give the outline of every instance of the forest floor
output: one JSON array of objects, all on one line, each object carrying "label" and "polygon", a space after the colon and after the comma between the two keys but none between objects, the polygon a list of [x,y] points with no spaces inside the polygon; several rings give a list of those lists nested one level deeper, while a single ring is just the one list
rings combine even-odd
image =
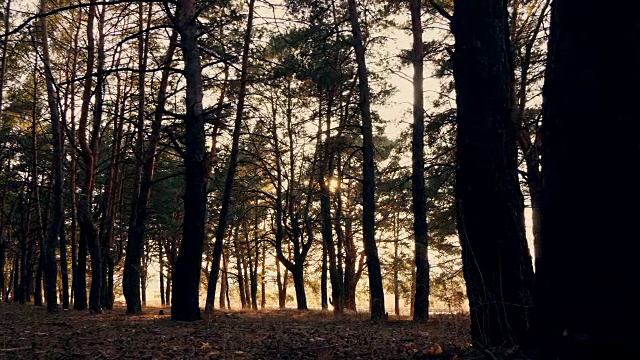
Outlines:
[{"label": "forest floor", "polygon": [[146,308],[143,316],[124,315],[124,308],[120,307],[100,315],[91,314],[87,311],[62,311],[48,315],[44,308],[10,303],[0,303],[0,359],[266,359],[471,359],[467,317],[435,314],[427,324],[416,324],[405,318],[391,317],[386,323],[376,324],[369,321],[366,314],[352,314],[336,316],[329,312],[284,310],[260,311],[217,311],[204,320],[189,323],[171,321],[168,308],[159,316],[159,308]]}]

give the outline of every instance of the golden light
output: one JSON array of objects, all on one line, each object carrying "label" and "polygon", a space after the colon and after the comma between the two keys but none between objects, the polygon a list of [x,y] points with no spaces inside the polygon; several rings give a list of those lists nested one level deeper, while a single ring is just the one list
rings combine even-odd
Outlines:
[{"label": "golden light", "polygon": [[341,181],[340,180],[339,178],[332,176],[326,180],[326,184],[328,187],[330,192],[333,193],[334,193],[339,190]]}]

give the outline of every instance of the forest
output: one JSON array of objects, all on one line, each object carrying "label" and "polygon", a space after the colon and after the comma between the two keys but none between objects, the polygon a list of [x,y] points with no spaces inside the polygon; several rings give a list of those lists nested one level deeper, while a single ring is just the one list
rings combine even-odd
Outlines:
[{"label": "forest", "polygon": [[371,359],[632,359],[640,333],[636,294],[640,293],[640,239],[634,226],[640,213],[640,2],[623,0],[611,4],[587,0],[0,0],[0,358],[34,358]]}]

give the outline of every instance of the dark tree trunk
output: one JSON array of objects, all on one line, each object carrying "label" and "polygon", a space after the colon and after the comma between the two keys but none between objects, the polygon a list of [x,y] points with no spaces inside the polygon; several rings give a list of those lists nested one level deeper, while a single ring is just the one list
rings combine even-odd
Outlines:
[{"label": "dark tree trunk", "polygon": [[[4,36],[2,40],[2,48],[0,58],[1,63],[0,66],[0,124],[4,125],[3,123],[4,95],[6,75],[7,65],[8,36]],[[9,32],[11,24],[10,22],[11,14],[11,4],[12,0],[7,0],[4,10],[3,22],[4,32],[6,34]]]},{"label": "dark tree trunk", "polygon": [[[64,188],[63,157],[64,151],[60,115],[58,108],[58,101],[54,87],[54,80],[51,65],[49,50],[47,20],[44,16],[40,21],[43,65],[44,63],[48,103],[52,129],[53,147],[52,165],[53,169],[53,205],[51,222],[46,240],[44,244],[44,264],[46,287],[46,293],[47,311],[52,312],[57,310],[57,266],[55,252],[58,238],[64,239],[63,227],[64,213],[63,192]],[[66,272],[66,243],[65,248],[61,248],[62,275],[63,294],[63,307],[68,308],[68,280]],[[46,12],[45,1],[40,1],[40,12]]]},{"label": "dark tree trunk", "polygon": [[[80,245],[78,267],[78,274],[86,275],[86,250],[88,249],[91,256],[91,263],[92,277],[89,304],[90,310],[95,313],[102,313],[101,297],[103,278],[103,263],[100,243],[93,214],[91,210],[96,169],[98,157],[103,97],[104,74],[100,74],[96,82],[95,89],[92,89],[93,77],[93,63],[95,59],[95,50],[94,27],[97,10],[95,0],[91,0],[89,8],[87,27],[87,50],[88,56],[86,74],[83,91],[78,133],[84,168],[84,177],[81,188],[81,192],[77,207],[78,217],[78,222],[80,229]],[[101,73],[105,62],[103,26],[97,26],[100,34],[98,44],[98,62],[97,72]],[[95,93],[95,103],[93,107],[93,124],[89,141],[87,138],[88,122],[92,93]],[[83,279],[79,279],[78,287],[82,287],[80,291],[84,293],[85,301],[74,304],[74,308],[86,308],[86,279],[83,275]],[[104,23],[104,13],[99,18],[99,23]]]},{"label": "dark tree trunk", "polygon": [[77,216],[78,212],[76,191],[77,181],[77,160],[72,156],[70,171],[70,182],[71,194],[70,198],[71,204],[71,222],[70,226],[71,238],[72,266],[72,290],[73,308],[77,310],[83,310],[87,308],[86,279],[86,260],[87,256],[86,243],[81,236],[78,240],[78,225]]},{"label": "dark tree trunk", "polygon": [[294,283],[294,287],[296,294],[296,301],[298,310],[307,310],[307,304],[305,288],[304,277],[304,266],[296,266],[292,272],[293,281]]},{"label": "dark tree trunk", "polygon": [[[636,350],[639,331],[636,325],[640,319],[634,294],[640,291],[638,260],[640,244],[634,225],[640,216],[640,209],[636,206],[640,201],[640,173],[636,167],[640,162],[640,112],[637,104],[640,97],[640,4],[634,1],[617,2],[615,12],[603,12],[597,1],[555,0],[552,6],[551,30],[544,96],[542,143],[542,168],[541,251],[536,276],[537,326],[541,336],[542,359],[621,359]],[[622,333],[612,329],[625,329]]]},{"label": "dark tree trunk", "polygon": [[20,257],[16,254],[13,264],[12,279],[10,282],[9,286],[5,300],[8,301],[9,294],[13,291],[12,301],[15,302],[19,294],[20,289],[19,288],[20,267]]},{"label": "dark tree trunk", "polygon": [[[413,78],[413,116],[412,139],[412,206],[414,218],[413,226],[415,243],[416,288],[415,299],[415,306],[413,316],[413,321],[426,321],[429,317],[429,273],[428,250],[428,237],[424,165],[424,105],[423,82],[423,68],[424,46],[422,34],[421,0],[411,0],[410,7],[413,40],[412,61],[414,73]],[[396,304],[396,312],[398,312],[398,305]],[[396,303],[398,299],[396,294]]]},{"label": "dark tree trunk", "polygon": [[375,237],[375,173],[373,127],[371,111],[370,94],[363,36],[359,21],[356,0],[348,0],[349,13],[356,57],[359,88],[359,106],[362,120],[363,150],[363,181],[362,185],[363,197],[363,242],[367,258],[370,298],[370,304],[371,320],[376,321],[384,320],[386,316],[381,268]]},{"label": "dark tree trunk", "polygon": [[179,33],[184,63],[184,75],[186,79],[186,102],[185,135],[186,150],[184,155],[185,179],[183,234],[173,276],[173,294],[171,316],[172,320],[192,321],[201,319],[199,304],[199,292],[202,256],[205,234],[206,203],[207,197],[205,179],[206,166],[205,159],[205,136],[204,115],[202,106],[203,94],[202,68],[197,40],[197,12],[195,0],[178,0],[176,11],[176,27]]},{"label": "dark tree trunk", "polygon": [[36,267],[35,275],[34,292],[34,306],[43,306],[42,289],[43,277],[44,257],[44,253],[41,248],[38,255],[38,261]]},{"label": "dark tree trunk", "polygon": [[166,305],[165,294],[165,289],[164,268],[164,264],[163,251],[162,240],[158,240],[158,247],[159,253],[158,257],[159,265],[159,280],[160,292],[161,304],[163,307]]},{"label": "dark tree trunk", "polygon": [[[276,279],[278,289],[278,293],[279,309],[286,309],[286,287],[284,287],[282,276],[283,276],[280,266],[281,262],[277,255],[276,258],[276,272],[277,270]],[[286,277],[286,267],[285,269],[284,277]]]},{"label": "dark tree trunk", "polygon": [[215,299],[215,291],[220,268],[220,263],[222,255],[224,236],[227,228],[228,218],[231,208],[231,200],[237,165],[242,122],[244,117],[244,111],[249,70],[249,60],[253,27],[254,10],[255,0],[249,0],[247,25],[245,30],[242,57],[242,62],[238,96],[238,101],[234,123],[232,142],[224,188],[219,218],[214,245],[213,262],[212,269],[209,279],[205,311],[212,310]]},{"label": "dark tree trunk", "polygon": [[358,258],[358,255],[356,251],[353,233],[352,223],[353,221],[350,217],[346,217],[345,220],[344,230],[345,234],[345,264],[344,277],[345,309],[353,311],[357,310],[355,293],[358,279],[356,271],[356,262]]},{"label": "dark tree trunk", "polygon": [[540,153],[539,128],[534,129],[535,133],[533,139],[529,129],[524,120],[524,115],[530,94],[529,87],[531,80],[530,70],[533,64],[534,51],[538,37],[547,18],[547,13],[551,0],[544,0],[532,31],[523,38],[522,32],[517,32],[519,6],[512,5],[511,22],[514,26],[511,30],[511,38],[513,42],[524,43],[522,58],[519,62],[520,77],[516,92],[515,82],[516,77],[511,78],[514,83],[514,106],[512,112],[514,121],[518,129],[518,144],[522,152],[526,166],[526,179],[529,192],[531,207],[534,258],[537,263],[537,256],[540,252],[540,226],[540,209],[542,180],[540,166]]},{"label": "dark tree trunk", "polygon": [[[151,127],[151,133],[147,147],[144,147],[144,103],[143,99],[145,91],[143,74],[140,75],[138,92],[141,99],[138,105],[138,151],[143,160],[138,165],[138,173],[135,180],[133,201],[129,225],[128,238],[123,277],[123,291],[127,304],[127,313],[134,314],[142,313],[142,306],[140,297],[141,281],[140,275],[148,213],[147,206],[151,196],[151,190],[155,173],[156,155],[162,125],[163,113],[167,96],[166,91],[170,74],[170,68],[175,51],[178,32],[174,30],[170,38],[168,47],[163,62],[163,69],[156,99],[156,109]],[[139,38],[138,53],[141,67],[146,67],[149,37]],[[139,17],[142,18],[142,8],[139,8]],[[148,9],[151,14],[152,9]],[[142,24],[138,25],[142,29]]]},{"label": "dark tree trunk", "polygon": [[165,298],[166,306],[170,306],[171,304],[171,300],[172,282],[172,270],[171,268],[167,268],[166,286],[165,291]]},{"label": "dark tree trunk", "polygon": [[[6,246],[4,242],[4,232],[3,227],[4,226],[0,225],[0,301],[4,300],[6,295],[5,278],[5,260]],[[0,218],[0,222],[2,221]]]},{"label": "dark tree trunk", "polygon": [[322,253],[321,276],[321,306],[323,310],[328,309],[328,279],[327,274],[328,270],[327,247],[323,240],[322,247]]},{"label": "dark tree trunk", "polygon": [[[264,310],[266,306],[266,279],[265,281],[266,273],[266,246],[262,246],[261,257],[261,272],[260,276],[261,292],[261,301],[260,306],[261,310]],[[224,254],[223,255],[223,271],[226,273]],[[221,293],[220,297],[224,299],[225,292],[221,288]],[[225,281],[224,276],[221,282]]]},{"label": "dark tree trunk", "polygon": [[[5,238],[5,219],[6,203],[8,192],[8,182],[5,182],[4,187],[3,185],[2,199],[0,203],[0,302],[6,299],[7,290],[5,282],[5,266],[7,265],[6,252],[7,247],[6,243],[7,241]],[[9,279],[11,276],[11,272],[9,272]],[[2,170],[0,167],[0,173]]]},{"label": "dark tree trunk", "polygon": [[454,75],[456,86],[458,113],[456,196],[458,219],[458,229],[462,250],[463,266],[471,312],[471,333],[473,341],[485,347],[523,344],[528,331],[533,271],[524,230],[523,200],[518,181],[517,164],[516,127],[511,118],[512,103],[510,46],[506,0],[462,0],[455,2],[455,17],[451,28],[455,36]]},{"label": "dark tree trunk", "polygon": [[[399,274],[400,261],[399,254],[399,232],[398,219],[399,215],[397,211],[395,211],[393,216],[394,216],[393,226],[394,240],[393,270],[393,277],[394,299],[394,305],[395,315],[398,316],[400,315],[400,311]],[[414,319],[415,321],[415,314]]]},{"label": "dark tree trunk", "polygon": [[237,278],[239,289],[239,293],[241,304],[242,309],[246,308],[247,302],[244,282],[243,269],[241,258],[243,257],[242,250],[239,243],[239,226],[236,226],[233,232],[233,242],[235,253],[236,262]]},{"label": "dark tree trunk", "polygon": [[116,94],[113,107],[116,111],[113,120],[113,136],[107,177],[101,207],[104,210],[100,220],[99,234],[101,247],[101,253],[104,263],[104,272],[102,298],[103,307],[108,310],[112,310],[115,298],[114,289],[114,270],[117,259],[117,255],[113,250],[114,245],[113,238],[115,220],[117,215],[118,195],[118,184],[122,182],[121,178],[122,158],[122,146],[126,101],[123,101],[121,81],[118,78]]},{"label": "dark tree trunk", "polygon": [[[227,287],[228,283],[227,278],[228,269],[227,262],[227,257],[223,252],[222,257],[222,268],[220,288],[219,305],[219,309],[223,309],[227,308],[225,301],[225,296],[227,292]],[[230,302],[229,304],[228,303],[230,309]]]},{"label": "dark tree trunk", "polygon": [[28,233],[28,225],[30,214],[29,208],[24,198],[23,192],[20,192],[18,201],[17,210],[20,220],[18,225],[20,230],[19,249],[19,282],[17,278],[14,285],[17,294],[14,297],[21,305],[29,301],[29,278],[32,248],[32,245],[27,237]]}]

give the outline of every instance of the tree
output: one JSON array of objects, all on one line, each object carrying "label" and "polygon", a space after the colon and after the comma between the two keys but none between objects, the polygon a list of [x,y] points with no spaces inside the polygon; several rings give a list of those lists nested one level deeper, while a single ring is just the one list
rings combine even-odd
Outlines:
[{"label": "tree", "polygon": [[[44,67],[48,101],[53,139],[53,194],[54,200],[52,217],[46,240],[43,248],[45,264],[46,299],[48,312],[52,312],[57,310],[57,293],[56,289],[57,271],[57,266],[55,252],[56,244],[62,230],[63,224],[64,209],[63,196],[64,177],[63,168],[63,137],[60,118],[59,105],[55,91],[55,86],[50,58],[47,20],[45,16],[40,19],[40,31],[42,46],[42,56]],[[42,13],[46,12],[46,2],[41,0],[40,5],[40,10]],[[68,308],[68,297],[65,304]]]},{"label": "tree", "polygon": [[356,56],[358,78],[359,84],[359,105],[362,121],[361,125],[363,140],[362,144],[363,156],[363,241],[366,254],[369,279],[370,297],[370,308],[372,320],[377,321],[383,320],[386,314],[385,310],[380,263],[375,238],[375,168],[374,157],[373,126],[370,105],[370,94],[363,36],[359,21],[356,0],[349,0],[348,4],[351,27],[353,38],[353,44]]},{"label": "tree", "polygon": [[423,83],[424,47],[422,33],[421,0],[411,0],[410,5],[413,41],[412,62],[414,71],[413,84],[414,90],[412,152],[412,201],[414,217],[414,222],[413,226],[415,241],[416,289],[413,319],[417,321],[426,321],[429,316],[429,273],[428,250],[428,236],[426,206],[426,198],[424,172],[424,104]]},{"label": "tree", "polygon": [[640,112],[637,106],[640,89],[637,84],[640,80],[640,39],[638,28],[640,21],[640,4],[632,1],[617,2],[615,13],[603,12],[596,1],[582,2],[566,0],[553,1],[546,77],[544,85],[542,163],[541,252],[536,274],[537,331],[541,350],[540,358],[570,359],[589,358],[618,358],[635,350],[638,330],[634,328],[622,333],[610,331],[636,323],[640,316],[634,309],[636,305],[633,295],[639,291],[637,257],[640,247],[635,229],[627,225],[636,222],[640,211],[636,205],[640,199],[638,164],[640,160]]},{"label": "tree", "polygon": [[195,0],[179,0],[176,5],[176,11],[173,22],[180,36],[180,46],[182,50],[184,65],[184,75],[186,79],[186,114],[184,118],[185,130],[185,141],[186,149],[184,153],[185,180],[183,234],[173,276],[173,290],[171,320],[193,321],[201,318],[199,306],[199,292],[202,256],[205,234],[206,202],[207,198],[205,179],[206,174],[205,149],[205,114],[203,110],[203,92],[202,69],[198,44],[197,16],[198,12]]},{"label": "tree", "polygon": [[484,347],[522,344],[528,333],[533,273],[524,230],[523,199],[519,186],[517,167],[516,129],[511,117],[512,104],[510,47],[507,6],[506,0],[456,0],[452,30],[455,37],[454,72],[456,95],[458,132],[457,136],[456,195],[459,235],[461,244],[464,271],[471,312],[471,332],[473,340]]},{"label": "tree", "polygon": [[[139,161],[135,180],[132,207],[128,234],[127,249],[123,277],[123,292],[127,301],[127,313],[141,313],[140,286],[140,275],[142,252],[145,239],[145,234],[149,212],[147,208],[151,195],[151,190],[155,174],[157,150],[160,139],[164,108],[167,101],[167,90],[169,79],[171,73],[170,68],[176,47],[177,31],[174,29],[170,37],[168,46],[162,62],[163,69],[156,98],[154,115],[151,126],[151,133],[145,149],[144,142],[144,101],[145,85],[143,73],[140,74],[138,91],[140,99],[138,106],[138,151]],[[141,69],[146,67],[149,40],[147,36],[143,36],[142,20],[140,18],[139,59]],[[142,4],[138,15],[142,19]]]},{"label": "tree", "polygon": [[249,56],[253,27],[253,23],[255,0],[249,0],[248,16],[243,45],[241,70],[240,79],[240,88],[238,94],[238,101],[234,123],[232,141],[232,146],[229,158],[226,179],[224,185],[223,195],[216,235],[214,246],[213,265],[209,280],[205,310],[209,311],[213,309],[213,305],[215,298],[215,290],[220,269],[220,263],[222,258],[223,242],[227,224],[229,212],[231,207],[231,199],[238,159],[240,134],[244,113],[245,103],[247,95],[247,86],[249,70]]}]

